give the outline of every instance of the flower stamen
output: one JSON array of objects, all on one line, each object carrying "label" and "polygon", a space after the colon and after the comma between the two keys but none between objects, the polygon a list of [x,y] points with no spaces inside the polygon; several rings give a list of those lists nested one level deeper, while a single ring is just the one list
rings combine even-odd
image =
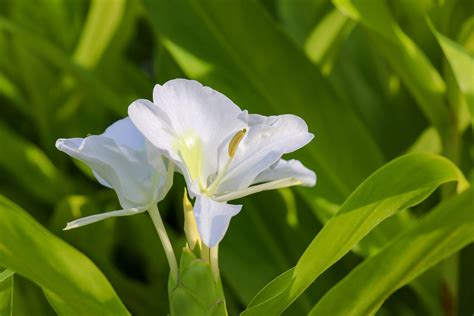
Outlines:
[{"label": "flower stamen", "polygon": [[245,135],[247,131],[246,127],[236,133],[230,141],[228,147],[228,151],[229,157],[221,171],[219,171],[217,176],[210,186],[207,192],[208,195],[212,195],[217,188],[218,186],[221,182],[231,163],[234,157],[239,144],[240,144]]},{"label": "flower stamen", "polygon": [[238,146],[242,140],[245,135],[247,131],[245,128],[235,134],[229,143],[228,149],[228,153],[230,158],[233,158],[238,147]]}]

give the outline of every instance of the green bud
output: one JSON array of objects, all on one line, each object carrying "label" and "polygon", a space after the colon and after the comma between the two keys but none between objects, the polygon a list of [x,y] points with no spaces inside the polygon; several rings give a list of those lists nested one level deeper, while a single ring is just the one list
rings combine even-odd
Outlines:
[{"label": "green bud", "polygon": [[169,289],[170,311],[172,316],[227,316],[225,299],[220,278],[216,281],[213,275],[210,265],[202,260],[191,251],[188,247],[184,247],[181,258],[179,272],[179,281],[176,287],[173,282],[169,281]]},{"label": "green bud", "polygon": [[192,205],[188,198],[187,191],[185,187],[184,192],[183,200],[184,220],[184,229],[188,244],[190,249],[194,250],[197,244],[200,248],[201,243],[200,236],[198,231],[196,222]]}]

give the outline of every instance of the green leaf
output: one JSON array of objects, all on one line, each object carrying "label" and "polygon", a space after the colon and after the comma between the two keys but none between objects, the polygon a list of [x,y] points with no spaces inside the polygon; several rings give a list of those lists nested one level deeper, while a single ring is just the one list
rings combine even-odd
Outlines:
[{"label": "green leaf", "polygon": [[416,45],[414,41],[404,33],[393,17],[385,1],[385,0],[376,1],[368,0],[333,0],[334,5],[342,12],[354,20],[360,22],[370,30],[373,35],[373,42],[379,50],[385,57],[407,86],[413,96],[414,96],[425,115],[433,125],[437,128],[441,135],[445,136],[449,133],[450,125],[448,109],[445,105],[443,100],[446,90],[446,86],[442,78],[438,72],[433,66],[420,48]]},{"label": "green leaf", "polygon": [[186,246],[183,250],[180,262],[179,273],[179,282],[177,287],[170,277],[169,288],[169,294],[171,315],[216,316],[227,315],[226,311],[224,294],[220,282],[215,280],[209,264],[196,257],[190,249]]},{"label": "green leaf", "polygon": [[[276,192],[262,192],[261,194],[246,198],[242,202],[244,209],[232,222],[226,235],[220,246],[219,251],[221,274],[227,288],[226,293],[233,293],[240,301],[243,306],[247,305],[255,295],[255,293],[282,271],[289,269],[297,260],[306,247],[307,241],[311,239],[313,234],[320,226],[313,218],[309,211],[302,209],[298,209],[298,220],[303,221],[298,223],[296,227],[289,226],[287,221],[288,209],[284,208],[285,200]],[[297,309],[302,313],[313,306],[310,296],[302,298],[304,304],[295,304]],[[269,215],[273,219],[268,221]]]},{"label": "green leaf", "polygon": [[3,270],[5,271],[0,272],[0,315],[5,316],[10,315],[14,315],[12,314],[13,292],[13,276],[14,272],[8,269]]},{"label": "green leaf", "polygon": [[111,91],[108,85],[101,81],[91,72],[77,64],[62,50],[46,40],[33,34],[8,20],[0,16],[0,30],[4,30],[8,32],[21,40],[21,44],[26,51],[33,53],[49,62],[41,65],[44,67],[49,66],[54,66],[59,68],[73,76],[81,84],[80,87],[84,89],[89,93],[97,97],[102,103],[110,108],[114,113],[123,115],[126,110],[123,101],[117,96],[115,91]]},{"label": "green leaf", "polygon": [[[301,151],[306,153],[311,166],[318,171],[320,178],[326,178],[326,185],[318,188],[334,201],[342,201],[366,176],[383,163],[383,158],[377,146],[350,106],[340,100],[318,69],[290,39],[282,32],[264,9],[255,1],[248,0],[238,1],[206,1],[184,0],[170,1],[164,0],[157,1],[145,0],[145,4],[156,29],[164,38],[163,42],[187,76],[198,80],[224,93],[242,107],[254,112],[279,114],[291,112],[302,117],[307,121],[310,130],[317,135],[315,143]],[[345,157],[351,157],[350,161]]]},{"label": "green leaf", "polygon": [[126,3],[126,0],[94,0],[91,4],[83,31],[74,55],[74,60],[79,64],[87,68],[92,68],[99,62],[102,55],[106,49],[119,25],[123,15]]},{"label": "green leaf", "polygon": [[[474,241],[474,214],[473,210],[474,196],[474,190],[471,189],[442,203],[423,219],[406,231],[376,255],[363,262],[324,296],[311,312],[310,315],[373,315],[393,292],[403,286],[434,265]],[[340,304],[343,299],[344,304]]]},{"label": "green leaf", "polygon": [[[133,315],[145,315],[151,311],[168,312],[169,308],[167,297],[166,279],[169,273],[169,267],[154,227],[147,214],[132,216],[125,220],[111,219],[69,231],[63,231],[66,222],[82,217],[89,216],[116,206],[116,196],[104,197],[100,193],[92,197],[77,195],[66,197],[57,204],[55,211],[49,222],[48,228],[58,236],[85,254],[104,272],[123,302]],[[168,231],[173,244],[182,244],[182,240],[173,240],[172,230]],[[108,205],[106,201],[113,202],[113,205]],[[123,270],[125,265],[128,270]],[[163,298],[157,301],[157,297]]]},{"label": "green leaf", "polygon": [[350,33],[336,52],[336,59],[329,74],[328,79],[333,85],[341,97],[355,109],[361,119],[370,131],[372,136],[387,159],[391,160],[405,151],[426,126],[428,122],[407,89],[390,65],[373,44],[373,36],[363,27],[359,25]]},{"label": "green leaf", "polygon": [[15,104],[16,108],[24,114],[27,115],[31,115],[31,112],[29,108],[29,105],[23,97],[20,92],[17,85],[16,85],[7,77],[3,74],[0,73],[0,96],[3,96],[11,100],[13,104]]},{"label": "green leaf", "polygon": [[[374,229],[357,244],[352,250],[356,254],[364,258],[369,257],[379,251],[389,242],[408,227],[414,223],[415,219],[407,210],[403,210],[383,222]],[[441,315],[441,306],[438,300],[439,292],[439,285],[441,285],[440,276],[434,271],[414,281],[410,284],[420,299],[424,306],[430,313],[430,315]],[[303,190],[300,190],[304,198],[311,202],[311,206],[316,217],[324,224],[337,212],[339,206],[330,204],[319,197],[315,197],[305,194]]]},{"label": "green leaf", "polygon": [[459,303],[458,307],[459,315],[469,315],[470,312],[474,310],[474,302],[472,299],[472,284],[474,284],[474,275],[472,272],[472,268],[474,265],[474,244],[470,244],[460,252],[459,265],[460,270],[459,279]]},{"label": "green leaf", "polygon": [[12,314],[15,316],[27,316],[31,315],[46,316],[56,316],[57,314],[51,306],[40,287],[34,283],[15,273],[14,280],[13,297]]},{"label": "green leaf", "polygon": [[282,312],[314,282],[320,275],[352,249],[359,241],[384,220],[402,210],[415,205],[427,198],[436,188],[442,184],[453,181],[458,181],[458,188],[466,187],[467,183],[462,174],[454,164],[445,158],[435,155],[418,153],[407,155],[392,161],[378,170],[360,185],[343,204],[337,213],[323,228],[311,243],[299,260],[294,270],[290,284],[284,285],[285,291],[281,291],[282,286],[278,287],[272,286],[273,282],[282,282],[278,278],[268,285],[256,296],[243,315],[277,314]]},{"label": "green leaf", "polygon": [[311,32],[304,44],[304,49],[309,59],[320,66],[324,74],[329,73],[335,58],[337,52],[344,41],[353,28],[355,24],[352,20],[350,20],[336,9],[334,9],[324,17],[324,18]]},{"label": "green leaf", "polygon": [[4,219],[0,222],[0,265],[7,267],[26,277],[41,286],[51,304],[58,314],[75,315],[103,315],[105,310],[110,315],[130,315],[127,311],[104,276],[88,258],[52,234],[35,221],[31,216],[7,199],[0,197],[0,218]]},{"label": "green leaf", "polygon": [[33,144],[16,134],[0,121],[0,142],[3,148],[0,152],[0,166],[15,176],[15,179],[25,187],[31,194],[44,201],[50,202],[54,202],[70,188],[69,184],[62,176],[55,166],[44,153],[44,152]]},{"label": "green leaf", "polygon": [[283,25],[284,29],[295,42],[302,45],[307,38],[312,29],[324,16],[332,8],[330,0],[275,0],[276,4],[276,9],[279,19]]},{"label": "green leaf", "polygon": [[471,114],[472,122],[474,122],[474,57],[468,53],[464,47],[441,34],[431,25],[433,33],[436,37],[453,72],[459,87],[464,96],[469,108]]}]

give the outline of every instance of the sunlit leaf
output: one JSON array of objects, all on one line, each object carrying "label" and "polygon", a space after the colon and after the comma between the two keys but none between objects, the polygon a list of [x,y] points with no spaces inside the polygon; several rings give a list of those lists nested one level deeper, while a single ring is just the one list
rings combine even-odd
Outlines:
[{"label": "sunlit leaf", "polygon": [[324,18],[311,32],[305,42],[304,47],[306,53],[310,60],[319,65],[324,73],[328,73],[331,68],[338,50],[347,36],[352,30],[355,24],[354,22],[335,9],[328,14]]},{"label": "sunlit leaf", "polygon": [[295,267],[292,278],[284,277],[292,281],[283,286],[275,287],[272,282],[282,283],[281,278],[273,281],[256,296],[243,315],[279,314],[284,310],[309,286],[327,269],[357,244],[360,240],[385,219],[404,209],[417,204],[425,199],[440,185],[447,182],[458,181],[460,187],[466,187],[466,181],[455,165],[448,160],[439,156],[424,154],[410,154],[394,160],[378,170],[360,185],[343,204],[337,213],[321,230],[306,250]]},{"label": "sunlit leaf", "polygon": [[471,122],[474,122],[474,57],[470,54],[459,44],[448,38],[440,33],[432,25],[432,30],[436,37],[447,59],[449,64],[452,69],[459,87],[462,92],[469,107],[471,115]]},{"label": "sunlit leaf", "polygon": [[368,259],[356,268],[330,291],[323,298],[311,311],[310,315],[373,315],[389,295],[412,280],[421,273],[468,244],[474,241],[474,190],[470,189],[460,195],[442,203],[428,215],[401,235],[375,256]]},{"label": "sunlit leaf", "polygon": [[0,141],[3,145],[0,151],[0,167],[10,172],[25,189],[33,195],[42,200],[52,202],[56,201],[58,195],[64,194],[70,188],[67,180],[63,178],[59,171],[47,156],[40,149],[11,130],[0,121]]},{"label": "sunlit leaf", "polygon": [[12,315],[13,291],[13,276],[14,272],[8,269],[6,269],[0,272],[0,315]]},{"label": "sunlit leaf", "polygon": [[361,23],[369,29],[372,33],[374,42],[381,54],[383,54],[408,87],[426,116],[436,127],[440,133],[444,136],[448,135],[450,126],[448,109],[445,105],[443,100],[446,89],[445,83],[438,72],[433,66],[422,50],[414,43],[412,39],[405,34],[393,17],[385,1],[385,0],[376,1],[366,0],[332,0],[336,7],[351,18]]},{"label": "sunlit leaf", "polygon": [[124,12],[125,4],[125,0],[96,0],[91,2],[91,6],[88,12],[88,17],[76,50],[74,54],[74,58],[77,63],[89,68],[95,66],[100,59],[116,30]]},{"label": "sunlit leaf", "polygon": [[130,315],[127,311],[104,276],[87,257],[50,233],[20,208],[4,198],[0,196],[0,217],[3,219],[0,224],[0,265],[5,266],[19,274],[26,277],[41,286],[57,313],[71,315],[100,315],[106,311],[111,314],[118,315]]}]

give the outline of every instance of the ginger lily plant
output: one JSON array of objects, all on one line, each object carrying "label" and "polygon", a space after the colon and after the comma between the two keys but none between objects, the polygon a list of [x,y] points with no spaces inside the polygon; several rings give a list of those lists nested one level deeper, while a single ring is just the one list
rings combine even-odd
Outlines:
[{"label": "ginger lily plant", "polygon": [[261,191],[298,185],[313,186],[316,182],[316,174],[296,160],[285,160],[281,157],[308,144],[313,137],[303,119],[293,115],[265,116],[253,114],[244,111],[222,94],[193,80],[177,79],[154,87],[153,102],[146,100],[137,100],[129,106],[129,117],[114,123],[102,135],[68,139],[58,139],[57,148],[89,165],[100,183],[115,190],[123,210],[104,213],[76,220],[68,224],[66,229],[82,226],[110,217],[132,215],[148,210],[156,227],[169,261],[172,279],[178,281],[179,272],[171,245],[163,226],[156,204],[164,198],[172,183],[174,167],[184,176],[190,197],[194,200],[193,214],[189,212],[190,205],[185,197],[186,234],[190,240],[190,231],[199,231],[198,241],[195,233],[189,242],[191,251],[198,243],[201,258],[211,266],[214,277],[218,281],[217,247],[227,231],[231,218],[240,212],[242,205],[227,204],[228,202]]}]

